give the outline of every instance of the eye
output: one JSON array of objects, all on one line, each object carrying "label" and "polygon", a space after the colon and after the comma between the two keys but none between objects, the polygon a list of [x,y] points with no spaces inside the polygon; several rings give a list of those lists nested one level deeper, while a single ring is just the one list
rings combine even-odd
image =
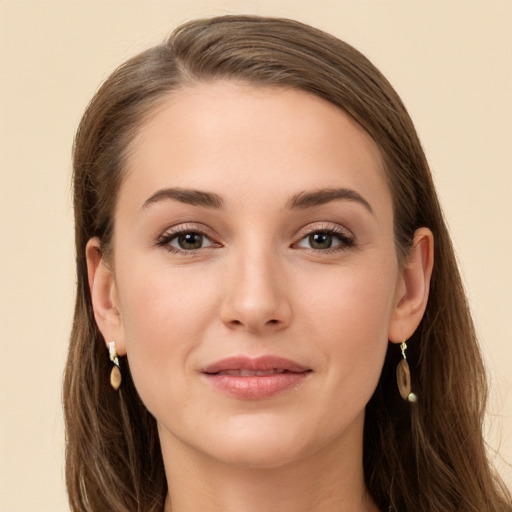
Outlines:
[{"label": "eye", "polygon": [[343,249],[354,245],[354,240],[346,234],[332,229],[326,230],[318,230],[310,233],[299,241],[295,246],[298,247],[317,251],[321,251]]},{"label": "eye", "polygon": [[195,232],[187,232],[176,235],[170,242],[170,245],[177,248],[184,250],[192,250],[202,248],[204,242],[208,240],[203,234]]},{"label": "eye", "polygon": [[310,247],[314,249],[328,249],[334,246],[332,244],[339,245],[340,242],[330,233],[322,232],[319,232],[308,235],[303,241],[306,240]]},{"label": "eye", "polygon": [[180,230],[182,231],[169,232],[165,233],[158,241],[158,245],[166,248],[172,252],[186,252],[195,251],[217,245],[203,233],[195,230]]}]

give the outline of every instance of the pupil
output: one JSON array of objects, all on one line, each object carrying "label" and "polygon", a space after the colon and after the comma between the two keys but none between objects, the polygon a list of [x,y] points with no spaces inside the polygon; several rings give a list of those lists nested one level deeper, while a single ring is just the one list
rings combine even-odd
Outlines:
[{"label": "pupil", "polygon": [[332,243],[332,235],[325,233],[316,233],[309,236],[310,243],[312,248],[321,249],[326,249],[331,247]]},{"label": "pupil", "polygon": [[180,235],[178,239],[179,244],[182,249],[186,249],[188,250],[201,248],[203,239],[202,235],[198,233],[185,233],[187,234]]}]

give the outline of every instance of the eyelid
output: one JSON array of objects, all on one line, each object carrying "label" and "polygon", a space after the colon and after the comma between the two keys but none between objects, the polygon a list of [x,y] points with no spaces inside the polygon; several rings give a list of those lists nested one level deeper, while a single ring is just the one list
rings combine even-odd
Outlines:
[{"label": "eyelid", "polygon": [[324,222],[317,222],[308,224],[300,229],[295,237],[297,241],[301,240],[305,237],[313,233],[318,232],[330,232],[336,234],[342,235],[347,238],[353,239],[355,238],[351,231],[339,225],[334,223]]}]

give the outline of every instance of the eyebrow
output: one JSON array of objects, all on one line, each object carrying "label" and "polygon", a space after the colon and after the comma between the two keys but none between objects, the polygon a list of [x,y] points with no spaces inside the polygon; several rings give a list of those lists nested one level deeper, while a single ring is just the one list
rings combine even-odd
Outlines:
[{"label": "eyebrow", "polygon": [[[309,192],[303,191],[293,196],[287,203],[287,208],[292,209],[305,209],[326,204],[333,201],[340,200],[345,200],[357,202],[364,206],[369,212],[373,214],[373,209],[367,200],[354,190],[346,188],[327,188]],[[215,193],[196,190],[192,189],[172,188],[166,188],[157,191],[146,200],[141,209],[144,209],[155,203],[165,200],[175,200],[187,204],[209,208],[220,209],[223,207],[223,201],[221,197]]]},{"label": "eyebrow", "polygon": [[345,200],[357,202],[365,207],[370,213],[374,213],[372,208],[368,201],[362,197],[359,193],[354,190],[346,188],[327,188],[309,192],[304,191],[292,197],[286,206],[291,209],[303,209],[323,205],[336,200]]},{"label": "eyebrow", "polygon": [[223,201],[217,194],[213,193],[190,189],[174,188],[166,188],[157,191],[144,202],[142,209],[144,209],[153,204],[165,200],[175,200],[187,204],[209,208],[220,209],[223,205]]}]

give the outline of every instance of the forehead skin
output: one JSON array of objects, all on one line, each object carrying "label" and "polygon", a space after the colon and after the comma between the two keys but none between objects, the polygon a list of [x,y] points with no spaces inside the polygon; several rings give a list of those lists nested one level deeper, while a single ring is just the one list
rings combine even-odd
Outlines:
[{"label": "forehead skin", "polygon": [[281,187],[277,185],[276,178],[289,184],[290,194],[312,189],[346,186],[360,193],[375,206],[381,222],[392,225],[392,204],[379,148],[365,130],[341,109],[320,98],[302,91],[271,87],[257,87],[230,81],[219,81],[194,85],[173,93],[159,103],[141,126],[131,145],[115,214],[133,216],[151,194],[163,187],[181,187],[213,191],[222,196],[229,191],[230,182],[242,179],[244,186],[234,199],[240,207],[256,194],[261,206],[283,203]]}]

